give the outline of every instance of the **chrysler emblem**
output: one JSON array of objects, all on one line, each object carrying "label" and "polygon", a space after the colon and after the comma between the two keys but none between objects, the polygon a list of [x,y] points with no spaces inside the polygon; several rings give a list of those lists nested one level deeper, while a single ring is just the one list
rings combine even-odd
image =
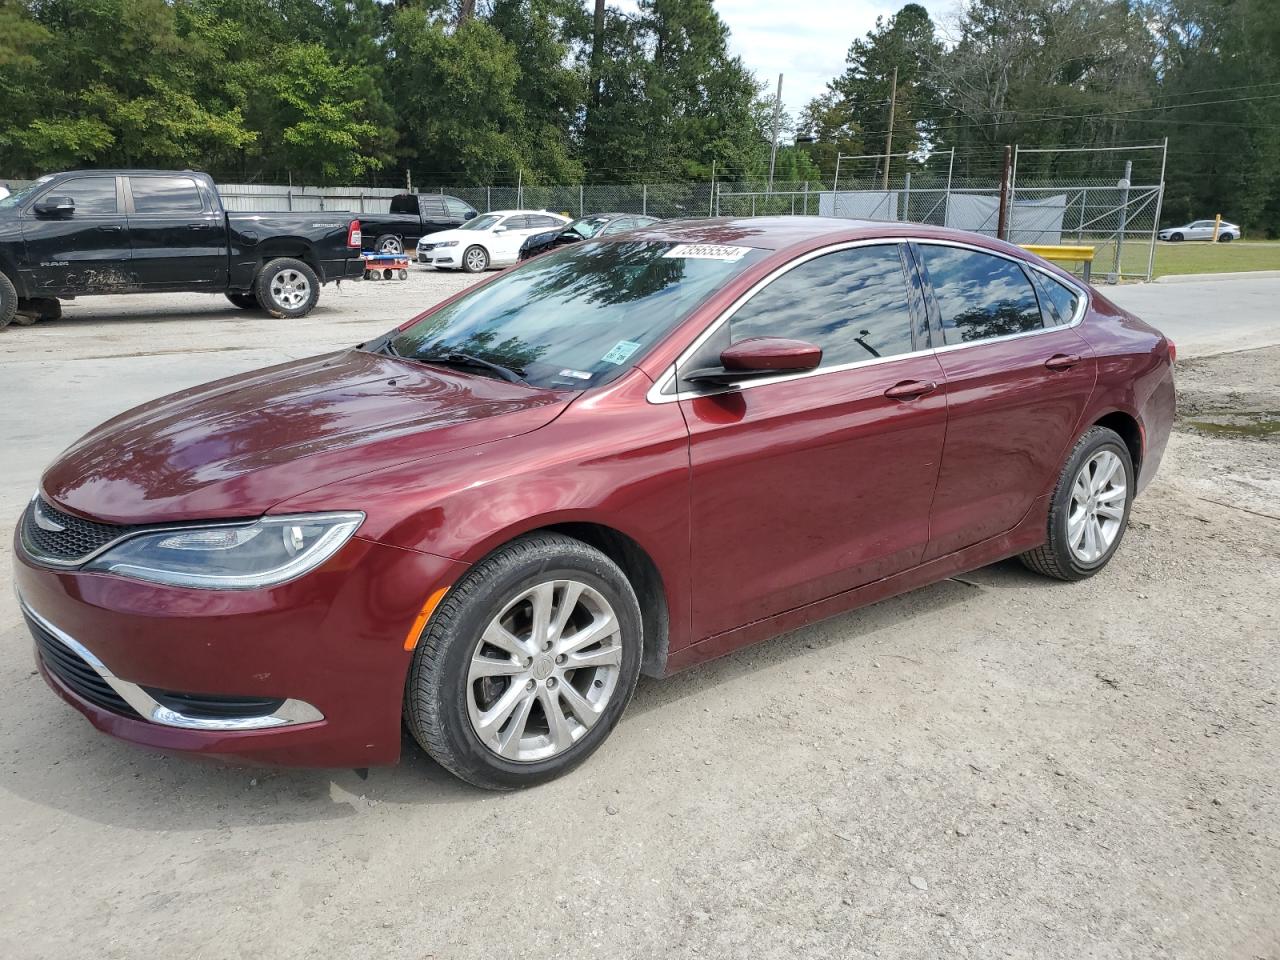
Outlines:
[{"label": "chrysler emblem", "polygon": [[36,525],[43,530],[54,533],[61,532],[66,529],[64,525],[59,523],[46,515],[43,511],[42,504],[37,500],[34,505],[33,516]]}]

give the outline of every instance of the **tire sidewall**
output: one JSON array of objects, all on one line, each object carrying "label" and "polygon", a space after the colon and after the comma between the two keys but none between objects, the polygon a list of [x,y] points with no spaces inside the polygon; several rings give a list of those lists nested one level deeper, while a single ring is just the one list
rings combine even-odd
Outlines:
[{"label": "tire sidewall", "polygon": [[[319,279],[312,268],[303,261],[291,258],[282,257],[270,260],[263,267],[254,285],[253,292],[262,308],[273,317],[280,319],[286,318],[293,319],[300,318],[309,314],[318,301],[320,289]],[[294,270],[304,275],[309,285],[309,294],[307,299],[301,306],[294,308],[285,308],[276,303],[272,298],[270,292],[271,281],[279,273],[286,270]]]},{"label": "tire sidewall", "polygon": [[16,314],[18,299],[16,288],[6,275],[0,272],[0,329],[7,327],[13,320]]},{"label": "tire sidewall", "polygon": [[[1061,568],[1071,574],[1073,579],[1083,579],[1097,573],[1111,560],[1123,541],[1135,494],[1135,473],[1130,452],[1122,439],[1115,432],[1103,427],[1093,427],[1077,444],[1062,472],[1054,497],[1050,519],[1050,545]],[[1067,525],[1074,480],[1085,462],[1104,448],[1119,456],[1126,475],[1126,494],[1123,515],[1115,541],[1098,560],[1091,563],[1081,562],[1069,548]]]},{"label": "tire sidewall", "polygon": [[[448,637],[439,670],[425,672],[426,682],[437,685],[437,714],[433,719],[448,742],[451,754],[473,775],[466,778],[502,788],[529,786],[557,777],[581,763],[603,743],[623,713],[637,684],[642,656],[641,616],[636,596],[623,575],[608,559],[585,545],[583,550],[558,558],[537,557],[505,571],[485,583],[483,593],[469,598],[457,617],[445,627]],[[466,682],[471,658],[485,628],[510,600],[533,585],[553,579],[576,579],[599,591],[612,606],[621,626],[623,655],[618,685],[607,707],[588,732],[565,753],[549,759],[532,762],[509,761],[494,754],[482,743],[470,725]]]},{"label": "tire sidewall", "polygon": [[[402,254],[404,251],[404,243],[401,238],[393,234],[382,235],[377,237],[374,243],[374,252],[379,253],[389,253]],[[395,245],[394,249],[384,249],[383,244],[388,241],[394,241]]]}]

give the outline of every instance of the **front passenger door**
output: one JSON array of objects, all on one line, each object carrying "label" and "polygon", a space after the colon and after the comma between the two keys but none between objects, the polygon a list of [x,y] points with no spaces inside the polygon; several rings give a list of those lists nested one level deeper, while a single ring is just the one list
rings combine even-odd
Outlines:
[{"label": "front passenger door", "polygon": [[[904,244],[853,245],[814,257],[785,271],[739,306],[676,368],[683,410],[690,433],[694,636],[701,640],[905,570],[919,562],[928,540],[929,514],[946,427],[946,391],[938,361],[928,348],[922,304],[909,280]],[[679,372],[718,363],[719,351],[739,340],[763,336],[801,339],[819,345],[825,353],[818,369],[706,392],[679,380]]]}]

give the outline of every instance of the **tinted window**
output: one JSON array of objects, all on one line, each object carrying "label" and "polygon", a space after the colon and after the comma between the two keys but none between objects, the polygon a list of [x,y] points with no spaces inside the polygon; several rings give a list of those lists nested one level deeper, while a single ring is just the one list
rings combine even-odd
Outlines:
[{"label": "tinted window", "polygon": [[130,177],[135,212],[141,214],[170,213],[199,213],[204,207],[202,197],[194,180],[180,177]]},{"label": "tinted window", "polygon": [[528,216],[528,227],[533,228],[547,228],[560,226],[562,222],[553,217],[547,216]]},{"label": "tinted window", "polygon": [[1046,308],[1044,312],[1046,323],[1067,324],[1072,322],[1080,300],[1080,294],[1065,284],[1037,271],[1033,274],[1036,278],[1042,295],[1042,303]]},{"label": "tinted window", "polygon": [[529,220],[528,216],[516,215],[505,218],[499,226],[504,227],[508,230],[520,230],[528,227]]},{"label": "tinted window", "polygon": [[45,197],[60,196],[70,196],[75,202],[74,216],[113,215],[118,212],[116,197],[116,183],[114,177],[95,177],[69,180],[57,185]]},{"label": "tinted window", "polygon": [[816,344],[823,349],[822,367],[911,352],[911,323],[905,273],[897,244],[855,248],[824,255],[793,269],[770,284],[730,318],[731,342],[762,336],[793,338]]},{"label": "tinted window", "polygon": [[952,247],[922,245],[921,250],[928,274],[941,314],[946,343],[951,344],[987,339],[1039,329],[1043,326],[1038,302],[1030,280],[1016,262],[988,254]]},{"label": "tinted window", "polygon": [[472,208],[464,202],[456,198],[450,197],[445,197],[444,201],[450,214],[465,217],[473,212]]},{"label": "tinted window", "polygon": [[419,210],[418,205],[418,198],[413,195],[405,194],[407,195],[397,195],[392,198],[389,209],[391,213],[398,213],[417,214]]},{"label": "tinted window", "polygon": [[619,233],[631,229],[634,225],[634,220],[631,218],[621,218],[608,224],[603,230],[603,235],[610,235]]},{"label": "tinted window", "polygon": [[437,216],[445,213],[445,205],[443,199],[438,197],[429,197],[423,196],[420,201],[420,208],[422,215]]}]

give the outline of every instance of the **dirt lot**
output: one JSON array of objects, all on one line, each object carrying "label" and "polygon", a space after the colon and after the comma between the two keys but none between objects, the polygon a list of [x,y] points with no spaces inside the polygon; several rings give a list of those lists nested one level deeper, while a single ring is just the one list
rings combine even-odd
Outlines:
[{"label": "dirt lot", "polygon": [[[1123,549],[1104,574],[1078,585],[1056,584],[1006,562],[806,629],[663,682],[644,680],[620,728],[584,768],[551,785],[512,795],[483,794],[451,780],[407,741],[402,765],[369,774],[237,769],[151,754],[103,737],[43,687],[11,597],[0,595],[0,953],[5,958],[265,957],[751,957],[1280,958],[1280,656],[1280,433],[1280,347],[1180,362],[1183,422],[1174,436],[1159,478],[1136,505]],[[5,333],[0,392],[9,402],[0,467],[4,539],[43,465],[81,430],[129,403],[198,379],[362,338],[407,315],[402,300],[429,288],[392,286],[326,297],[324,311],[289,329],[180,297],[139,319],[106,322],[98,301],[77,303],[62,323]],[[432,279],[427,300],[462,278]]]}]

